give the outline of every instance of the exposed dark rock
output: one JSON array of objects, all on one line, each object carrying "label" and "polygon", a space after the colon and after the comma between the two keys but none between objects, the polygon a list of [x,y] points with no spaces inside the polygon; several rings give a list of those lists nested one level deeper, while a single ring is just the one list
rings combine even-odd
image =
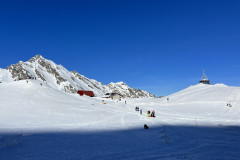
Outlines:
[{"label": "exposed dark rock", "polygon": [[46,81],[43,77],[36,68],[35,71],[35,72],[39,78],[43,81]]},{"label": "exposed dark rock", "polygon": [[28,72],[28,71],[23,68],[22,63],[23,62],[20,62],[15,65],[12,65],[7,68],[6,70],[7,70],[11,73],[12,77],[13,78],[19,80],[29,79],[31,76]]},{"label": "exposed dark rock", "polygon": [[77,72],[76,71],[72,71],[73,74],[80,80],[87,84],[89,87],[94,89],[94,87],[100,90],[102,89],[100,88],[95,84],[87,78],[81,75]]}]

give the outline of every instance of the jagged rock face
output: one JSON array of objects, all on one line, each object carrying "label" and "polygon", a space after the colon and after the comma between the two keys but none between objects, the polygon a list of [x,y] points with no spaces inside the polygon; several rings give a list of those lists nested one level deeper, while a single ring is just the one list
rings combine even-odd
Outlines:
[{"label": "jagged rock face", "polygon": [[6,70],[8,70],[11,74],[13,79],[14,78],[16,80],[25,79],[29,79],[30,75],[29,75],[28,71],[23,68],[23,62],[20,61],[20,62],[15,65],[13,65],[9,66]]},{"label": "jagged rock face", "polygon": [[126,84],[123,82],[119,82],[117,83],[111,83],[107,85],[112,91],[120,94],[124,97],[138,98],[147,97],[155,97],[155,96],[145,91],[138,89],[131,88]]},{"label": "jagged rock face", "polygon": [[84,76],[80,75],[78,72],[74,71],[71,72],[76,76],[74,77],[76,77],[80,80],[84,82],[86,85],[89,85],[87,86],[93,89],[96,89],[94,88],[101,90],[101,88],[100,88],[90,80]]},{"label": "jagged rock face", "polygon": [[[60,69],[54,64],[53,66],[52,63],[48,60],[44,59],[42,56],[38,55],[32,58],[27,62],[29,62],[33,64],[35,63],[35,64],[37,63],[38,64],[43,68],[49,73],[55,76],[56,80],[56,82],[59,86],[60,84],[60,83],[68,81],[66,79],[62,78],[58,72],[57,73],[57,69]],[[44,82],[45,80],[38,71],[39,70],[35,69],[35,72],[38,72],[36,73]]]},{"label": "jagged rock face", "polygon": [[[104,85],[100,82],[97,81],[93,79],[89,79],[75,71],[71,71],[72,75],[71,79],[78,83],[79,85],[79,83],[84,84],[78,89],[86,90],[90,90],[94,91],[94,93],[100,96],[105,95],[103,94],[107,93],[111,91]],[[86,87],[81,87],[84,86]],[[79,86],[78,84],[77,86]]]},{"label": "jagged rock face", "polygon": [[[148,92],[137,89],[131,88],[129,86],[122,82],[115,83],[111,83],[107,85],[103,85],[102,83],[97,81],[93,79],[89,79],[75,71],[69,72],[67,69],[60,65],[55,64],[53,61],[48,60],[44,58],[40,55],[36,55],[36,56],[32,58],[26,62],[21,61],[14,65],[9,66],[3,73],[3,71],[0,72],[0,78],[4,77],[5,81],[9,81],[9,79],[16,80],[20,80],[32,78],[41,81],[51,87],[60,90],[71,93],[75,93],[79,90],[89,90],[94,91],[96,96],[101,96],[107,93],[116,92],[120,94],[124,97],[130,97],[134,98],[145,97],[156,97]],[[7,77],[5,72],[9,72],[10,77]]]},{"label": "jagged rock face", "polygon": [[61,76],[61,72],[59,70],[58,66],[53,62],[49,60],[44,59],[41,55],[37,55],[29,60],[28,62],[23,62],[21,61],[15,65],[13,65],[9,66],[6,70],[8,70],[11,74],[12,78],[15,80],[22,80],[32,78],[43,81],[44,82],[54,88],[62,90],[68,92],[72,93],[76,93],[76,91],[73,86],[69,83],[68,83],[66,79]]}]

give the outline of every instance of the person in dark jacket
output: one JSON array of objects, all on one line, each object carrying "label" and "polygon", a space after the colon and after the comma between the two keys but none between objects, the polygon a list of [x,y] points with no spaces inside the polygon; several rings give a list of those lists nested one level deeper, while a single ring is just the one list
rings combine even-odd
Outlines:
[{"label": "person in dark jacket", "polygon": [[152,113],[152,117],[155,117],[155,111],[153,109]]}]

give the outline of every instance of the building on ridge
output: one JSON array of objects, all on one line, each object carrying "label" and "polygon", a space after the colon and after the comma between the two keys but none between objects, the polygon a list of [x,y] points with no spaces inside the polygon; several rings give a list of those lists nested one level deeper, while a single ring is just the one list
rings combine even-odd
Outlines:
[{"label": "building on ridge", "polygon": [[210,84],[210,80],[208,80],[207,75],[206,77],[205,73],[203,69],[203,74],[201,80],[200,79],[199,83],[206,84]]}]

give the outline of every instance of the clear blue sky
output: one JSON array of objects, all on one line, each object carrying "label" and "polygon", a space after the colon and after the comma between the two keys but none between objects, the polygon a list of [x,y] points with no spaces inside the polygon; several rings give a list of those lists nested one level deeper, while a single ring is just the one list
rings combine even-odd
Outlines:
[{"label": "clear blue sky", "polygon": [[112,82],[124,81],[131,87],[143,89],[156,95],[167,95],[198,83],[202,75],[202,69],[205,69],[207,77],[214,83],[222,83],[233,86],[240,86],[240,1],[236,0],[175,0],[135,0],[109,0],[61,1],[23,1],[0,1],[0,68],[4,68],[21,60],[26,61],[37,54],[41,54],[44,57],[64,66],[69,70],[75,70],[89,78],[95,79],[105,84]]}]

